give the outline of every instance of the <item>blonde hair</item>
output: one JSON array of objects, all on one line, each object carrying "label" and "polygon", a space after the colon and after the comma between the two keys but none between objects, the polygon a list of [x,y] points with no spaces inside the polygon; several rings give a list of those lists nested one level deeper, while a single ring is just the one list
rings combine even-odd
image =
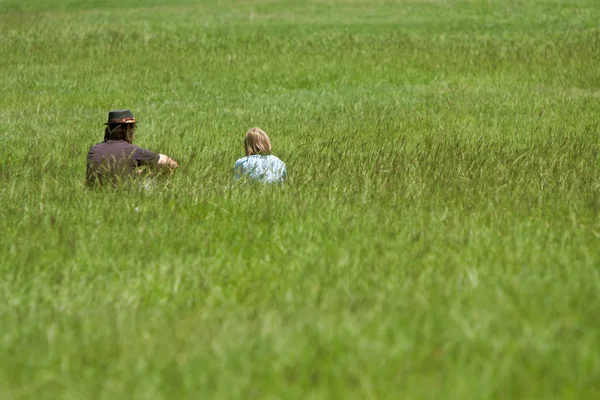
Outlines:
[{"label": "blonde hair", "polygon": [[244,145],[247,156],[254,155],[265,155],[270,154],[272,147],[269,139],[266,133],[261,129],[257,127],[249,129],[246,135],[244,141]]}]

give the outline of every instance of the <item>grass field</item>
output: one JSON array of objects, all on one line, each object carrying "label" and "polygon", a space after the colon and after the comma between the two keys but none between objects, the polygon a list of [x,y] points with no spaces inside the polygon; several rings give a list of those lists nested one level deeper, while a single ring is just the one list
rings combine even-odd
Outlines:
[{"label": "grass field", "polygon": [[[0,0],[0,399],[165,399],[266,398],[299,399],[364,398],[433,399],[600,399],[600,11],[597,0],[312,0],[306,1],[242,0]],[[102,140],[107,111],[130,107],[140,121],[135,144],[173,156],[182,168],[152,189],[86,190],[83,185],[88,147]],[[259,125],[270,134],[276,155],[286,162],[289,178],[284,187],[245,185],[232,181],[233,162],[243,155],[242,138],[248,128]]]}]

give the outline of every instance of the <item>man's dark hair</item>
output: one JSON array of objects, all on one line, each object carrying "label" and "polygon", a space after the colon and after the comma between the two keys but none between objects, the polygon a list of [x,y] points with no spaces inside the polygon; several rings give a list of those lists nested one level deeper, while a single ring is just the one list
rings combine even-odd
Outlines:
[{"label": "man's dark hair", "polygon": [[135,130],[135,124],[110,124],[105,128],[105,133],[104,140],[124,140],[130,143],[134,142],[133,141]]}]

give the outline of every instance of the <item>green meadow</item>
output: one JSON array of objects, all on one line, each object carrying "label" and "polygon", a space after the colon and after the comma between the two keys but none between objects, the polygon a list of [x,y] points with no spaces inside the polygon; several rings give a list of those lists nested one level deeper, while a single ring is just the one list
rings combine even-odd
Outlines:
[{"label": "green meadow", "polygon": [[[600,8],[597,0],[88,0],[0,0],[0,399],[600,399]],[[84,187],[86,156],[91,145],[102,141],[108,110],[130,108],[139,121],[135,144],[174,157],[182,167],[150,184],[92,191]],[[288,179],[284,186],[253,185],[232,180],[232,166],[243,154],[243,134],[258,125],[270,135],[274,153],[287,164]]]}]

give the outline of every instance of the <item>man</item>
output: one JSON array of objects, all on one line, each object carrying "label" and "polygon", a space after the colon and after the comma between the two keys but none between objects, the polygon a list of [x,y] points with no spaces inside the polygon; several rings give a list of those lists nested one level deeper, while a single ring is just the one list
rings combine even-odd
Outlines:
[{"label": "man", "polygon": [[135,134],[136,120],[131,111],[127,109],[110,111],[106,125],[104,141],[92,147],[87,155],[87,163],[86,184],[91,185],[96,184],[101,185],[108,182],[114,185],[136,176],[141,166],[157,166],[167,168],[171,170],[179,166],[177,162],[165,155],[146,150],[132,144]]}]

